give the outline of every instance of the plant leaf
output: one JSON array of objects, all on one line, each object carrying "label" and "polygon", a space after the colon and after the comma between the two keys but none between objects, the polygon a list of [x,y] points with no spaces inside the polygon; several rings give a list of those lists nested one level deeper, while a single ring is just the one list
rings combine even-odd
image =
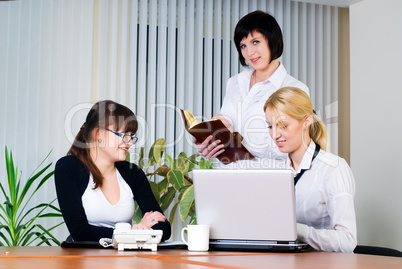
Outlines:
[{"label": "plant leaf", "polygon": [[138,166],[142,169],[144,169],[144,147],[141,147],[139,155]]},{"label": "plant leaf", "polygon": [[28,243],[32,237],[35,236],[35,237],[31,242],[35,241],[36,236],[35,235],[35,232],[31,232],[35,229],[35,225],[32,225],[29,229],[25,229],[25,227],[20,227],[20,231],[24,231],[21,235],[17,237],[17,242],[16,240],[15,245],[18,245],[25,246],[30,244]]},{"label": "plant leaf", "polygon": [[169,183],[167,178],[165,177],[163,180],[157,183],[158,189],[159,194],[161,195],[167,190]]},{"label": "plant leaf", "polygon": [[160,197],[158,189],[157,183],[153,182],[154,181],[149,181],[150,186],[153,194],[155,198],[159,205],[160,201]]},{"label": "plant leaf", "polygon": [[184,178],[182,172],[177,170],[171,170],[167,175],[168,180],[170,184],[174,187],[176,191],[179,191],[184,185]]},{"label": "plant leaf", "polygon": [[161,138],[155,141],[151,147],[148,158],[148,167],[151,166],[158,164],[161,164],[161,158],[165,148],[165,139]]},{"label": "plant leaf", "polygon": [[[24,205],[17,217],[17,218],[19,221],[20,224],[23,220],[32,210],[42,208],[39,213],[38,212],[35,218],[31,218],[31,220],[33,220],[38,217],[41,213],[42,212],[52,204],[58,198],[56,198],[52,201],[49,203],[43,203],[31,208],[23,215],[22,215],[25,210],[26,207],[33,196],[37,191],[38,190],[38,186],[36,189],[31,195],[28,200],[26,200]],[[19,209],[20,206],[21,205],[17,205]]]},{"label": "plant leaf", "polygon": [[190,164],[190,162],[188,158],[186,153],[185,152],[181,152],[177,158],[174,162],[174,165],[176,170],[180,170],[183,174],[187,172],[189,168]]},{"label": "plant leaf", "polygon": [[[0,237],[4,240],[6,245],[10,246],[12,245],[8,238],[7,238],[5,234],[2,233],[4,232],[0,232]],[[9,229],[8,226],[2,225],[0,225],[0,230],[4,229],[10,236],[11,238],[11,234]],[[3,247],[5,245],[0,242],[0,243]]]},{"label": "plant leaf", "polygon": [[[17,181],[18,171],[14,164],[12,153],[6,148],[6,162],[8,182],[8,186],[10,193],[7,195],[5,187],[0,182],[0,187],[3,194],[5,202],[1,202],[0,207],[0,241],[0,245],[6,244],[10,246],[28,245],[37,240],[42,244],[51,245],[52,242],[59,245],[61,243],[49,232],[65,222],[62,222],[48,229],[36,223],[37,218],[58,217],[62,216],[60,210],[52,204],[56,199],[49,203],[44,203],[31,207],[26,210],[27,205],[32,206],[29,202],[37,192],[53,175],[54,171],[49,172],[45,174],[52,164],[52,162],[39,170],[41,171],[36,172],[44,162],[50,153],[46,157],[27,180],[23,185],[20,177]],[[35,183],[35,187],[33,191],[31,190]],[[3,226],[2,220],[7,224]],[[22,191],[19,194],[20,186]]]},{"label": "plant leaf", "polygon": [[[0,216],[4,221],[5,223],[4,224],[8,224],[6,225],[8,226],[11,224],[9,223],[10,219],[8,218],[8,214],[6,209],[0,204],[0,209],[1,209],[3,213],[0,214]],[[2,222],[0,222],[0,224],[3,224]]]},{"label": "plant leaf", "polygon": [[[3,195],[6,199],[7,201],[8,197],[3,186],[1,182],[0,183],[0,188],[3,194]],[[0,205],[1,207],[1,203]]]},{"label": "plant leaf", "polygon": [[8,150],[6,146],[5,152],[6,164],[8,181],[9,193],[10,197],[9,198],[11,203],[15,203],[17,194],[16,191],[17,171],[17,170],[14,166],[14,160],[13,162],[12,152],[8,153]]},{"label": "plant leaf", "polygon": [[[59,245],[60,245],[60,243],[54,236],[50,234],[49,229],[45,229],[42,225],[38,224],[35,224],[30,231],[26,233],[26,236],[24,240],[21,244],[22,245],[29,245],[38,240],[41,240],[35,246],[39,246],[45,243],[46,245],[51,246],[50,240],[51,241],[52,241]],[[37,230],[41,230],[39,231],[31,231],[35,228]],[[53,229],[58,226],[57,225],[53,227],[51,228]],[[29,240],[32,238],[31,242]],[[50,237],[46,237],[46,235],[48,236]]]},{"label": "plant leaf", "polygon": [[172,225],[174,222],[175,214],[178,206],[179,204],[179,202],[176,202],[174,206],[172,208],[169,215],[169,221]]},{"label": "plant leaf", "polygon": [[160,176],[166,177],[167,173],[171,170],[167,165],[163,165],[159,167],[152,173],[150,174],[156,174]]},{"label": "plant leaf", "polygon": [[188,169],[187,173],[188,172],[192,171],[197,163],[196,159],[199,155],[199,153],[196,153],[192,155],[188,158],[189,160],[189,165]]},{"label": "plant leaf", "polygon": [[[37,245],[38,246],[44,243],[45,243],[50,246],[51,245],[49,241],[52,241],[58,245],[60,245],[60,243],[49,231],[57,227],[58,225],[54,226],[50,229],[45,229],[42,225],[38,224],[37,223],[36,227],[44,232],[38,237],[46,239],[44,240]],[[47,235],[48,236],[47,238],[43,235]],[[63,223],[58,224],[60,225],[61,224]]]},{"label": "plant leaf", "polygon": [[[43,211],[44,212],[49,206],[50,205],[46,203],[42,203],[38,205],[34,207],[33,207],[26,212],[19,220],[17,224],[18,229],[16,230],[24,230],[29,229],[36,219],[40,217]],[[30,218],[25,224],[21,224],[24,220],[29,214],[30,216]],[[35,215],[30,215],[30,213],[35,209],[39,209],[41,210],[33,214]],[[52,202],[55,201],[54,199]]]},{"label": "plant leaf", "polygon": [[190,217],[189,225],[197,224],[196,217],[196,212],[194,212],[196,211],[192,212],[191,219]]},{"label": "plant leaf", "polygon": [[165,139],[161,138],[156,140],[153,146],[153,156],[157,164],[161,165],[162,156],[165,149],[166,143]]},{"label": "plant leaf", "polygon": [[50,155],[52,151],[52,149],[47,155],[41,162],[37,167],[36,169],[34,169],[32,173],[28,178],[31,178],[34,173],[35,173],[37,169],[42,166],[42,165],[45,161]]},{"label": "plant leaf", "polygon": [[[35,181],[37,179],[49,168],[51,164],[50,164],[44,168],[39,172],[32,177],[28,179],[21,193],[17,203],[16,204],[18,208],[21,204],[30,188]],[[37,190],[41,188],[41,187],[54,173],[54,171],[51,172],[44,176],[36,188],[31,195],[31,196],[27,201],[26,203],[30,202],[29,201],[36,192]]]},{"label": "plant leaf", "polygon": [[62,214],[58,213],[44,213],[46,214],[42,214],[38,216],[38,218],[42,218],[55,217],[62,217]]},{"label": "plant leaf", "polygon": [[213,160],[208,160],[202,157],[201,158],[198,164],[201,170],[202,169],[212,169],[212,166]]},{"label": "plant leaf", "polygon": [[183,194],[182,198],[179,203],[179,209],[180,217],[183,222],[188,218],[190,210],[193,205],[194,201],[194,189],[192,184],[191,186],[187,188]]},{"label": "plant leaf", "polygon": [[175,189],[173,187],[169,187],[167,191],[168,192],[165,192],[161,198],[161,200],[160,205],[163,212],[168,209],[174,198],[176,193]]},{"label": "plant leaf", "polygon": [[170,155],[165,152],[165,155],[166,165],[172,169],[176,168],[174,167],[174,163],[173,159]]},{"label": "plant leaf", "polygon": [[143,214],[136,201],[135,202],[135,212],[133,218],[134,223],[138,224],[142,220]]}]

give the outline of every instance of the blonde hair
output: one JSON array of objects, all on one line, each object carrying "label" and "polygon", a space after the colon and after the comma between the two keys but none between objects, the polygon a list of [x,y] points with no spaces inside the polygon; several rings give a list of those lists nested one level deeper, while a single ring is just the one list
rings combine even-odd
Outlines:
[{"label": "blonde hair", "polygon": [[291,117],[297,120],[304,120],[306,117],[311,115],[313,118],[313,122],[309,128],[309,133],[310,137],[315,143],[320,145],[321,149],[326,150],[327,146],[327,133],[326,128],[324,124],[314,113],[312,103],[308,95],[302,90],[298,88],[294,87],[285,87],[278,90],[271,95],[266,102],[264,106],[264,113],[268,108],[271,112],[275,113],[275,111],[279,110]]}]

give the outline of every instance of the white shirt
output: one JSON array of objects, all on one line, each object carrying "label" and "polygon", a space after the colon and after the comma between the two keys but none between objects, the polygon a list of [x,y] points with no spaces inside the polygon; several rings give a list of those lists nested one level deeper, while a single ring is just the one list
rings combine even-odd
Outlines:
[{"label": "white shirt", "polygon": [[135,208],[134,201],[134,196],[131,189],[122,177],[116,168],[118,182],[120,190],[120,198],[117,204],[113,205],[106,198],[100,188],[93,189],[94,183],[92,174],[90,177],[88,185],[82,197],[83,208],[84,208],[89,224],[94,226],[114,228],[116,223],[121,222],[132,223]]},{"label": "white shirt", "polygon": [[299,239],[307,243],[317,250],[337,252],[352,252],[356,246],[357,242],[356,227],[356,221],[354,205],[355,183],[351,169],[344,159],[330,153],[321,150],[312,163],[311,162],[315,147],[315,143],[312,141],[307,150],[297,171],[294,171],[290,164],[290,159],[286,160],[288,168],[292,169],[295,175],[299,173],[301,169],[307,169],[301,177],[295,187],[296,201],[296,218],[298,223],[297,227]]},{"label": "white shirt", "polygon": [[288,86],[297,87],[309,94],[309,90],[306,85],[289,75],[281,63],[279,67],[267,80],[257,83],[249,90],[251,76],[254,71],[250,66],[240,73],[230,78],[227,83],[225,96],[220,113],[226,118],[232,127],[233,131],[239,132],[244,137],[243,144],[256,158],[282,159],[286,158],[286,154],[280,152],[270,136],[267,127],[265,119],[265,114],[263,107],[266,101],[272,93],[283,87]]}]

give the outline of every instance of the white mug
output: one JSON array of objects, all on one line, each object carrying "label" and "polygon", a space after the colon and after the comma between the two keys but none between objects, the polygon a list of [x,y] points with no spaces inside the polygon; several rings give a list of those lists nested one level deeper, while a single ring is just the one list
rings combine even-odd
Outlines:
[{"label": "white mug", "polygon": [[[184,243],[188,246],[188,250],[193,251],[208,251],[209,247],[209,232],[210,226],[208,225],[187,225],[189,226],[183,228],[181,232],[181,238]],[[184,235],[185,231],[187,231],[188,239],[188,241],[185,240]]]}]

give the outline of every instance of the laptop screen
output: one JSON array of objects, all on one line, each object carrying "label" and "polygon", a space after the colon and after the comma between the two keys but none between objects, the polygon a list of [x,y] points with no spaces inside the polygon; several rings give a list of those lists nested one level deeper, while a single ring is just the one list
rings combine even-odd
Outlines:
[{"label": "laptop screen", "polygon": [[296,226],[293,174],[290,170],[234,170],[201,169],[193,171],[195,206],[198,224],[210,224],[210,239],[227,240],[255,240],[278,241],[296,241],[297,237]]}]

